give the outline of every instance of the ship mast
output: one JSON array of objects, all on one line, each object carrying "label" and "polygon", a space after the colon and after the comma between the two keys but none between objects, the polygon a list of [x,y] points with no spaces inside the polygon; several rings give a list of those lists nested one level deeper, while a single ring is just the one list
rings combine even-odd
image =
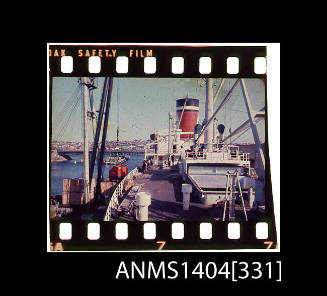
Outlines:
[{"label": "ship mast", "polygon": [[91,117],[93,132],[93,137],[95,136],[96,130],[96,116],[94,104],[93,91],[96,87],[97,89],[97,81],[95,77],[90,77],[90,85],[88,86],[89,90],[90,108],[91,109],[89,113]]},{"label": "ship mast", "polygon": [[81,84],[83,85],[82,90],[82,107],[83,123],[82,128],[83,126],[83,161],[84,169],[83,173],[84,181],[84,201],[85,205],[87,205],[89,201],[89,151],[88,147],[89,143],[88,134],[88,121],[87,123],[88,110],[87,110],[89,98],[88,78],[86,77],[81,77]]},{"label": "ship mast", "polygon": [[205,147],[207,148],[208,152],[212,152],[213,132],[213,124],[212,122],[208,123],[211,118],[213,114],[213,79],[211,78],[207,78],[206,81],[206,93],[205,114],[205,120],[206,124],[208,124],[204,137]]},{"label": "ship mast", "polygon": [[[97,170],[98,168],[96,187],[96,193],[95,198],[96,202],[99,202],[98,197],[100,193],[100,183],[103,179],[102,172],[103,163],[103,159],[105,151],[105,145],[106,141],[107,131],[109,120],[109,115],[111,99],[111,95],[113,86],[113,78],[105,77],[104,83],[98,118],[94,140],[92,155],[90,163],[90,177],[93,178],[94,169],[96,160],[97,160]],[[101,145],[100,149],[98,149],[100,137],[101,129],[102,131],[102,136]],[[104,122],[102,121],[104,116]]]}]

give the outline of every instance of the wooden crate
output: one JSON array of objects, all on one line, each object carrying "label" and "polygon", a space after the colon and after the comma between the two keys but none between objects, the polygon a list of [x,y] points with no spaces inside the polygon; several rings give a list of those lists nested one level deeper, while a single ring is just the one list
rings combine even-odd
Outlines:
[{"label": "wooden crate", "polygon": [[[63,192],[69,192],[80,193],[84,192],[84,179],[63,179]],[[93,178],[91,182],[91,185],[90,192],[94,192],[95,186],[95,179]]]}]

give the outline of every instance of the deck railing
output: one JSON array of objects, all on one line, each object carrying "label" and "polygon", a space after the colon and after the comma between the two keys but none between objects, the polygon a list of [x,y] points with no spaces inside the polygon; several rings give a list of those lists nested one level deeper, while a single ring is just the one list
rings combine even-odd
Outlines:
[{"label": "deck railing", "polygon": [[249,161],[250,159],[249,155],[251,154],[249,153],[243,153],[241,154],[240,155],[240,160],[243,161]]},{"label": "deck railing", "polygon": [[117,210],[119,206],[119,200],[118,200],[122,195],[123,197],[124,189],[124,184],[126,180],[131,179],[132,179],[134,175],[139,171],[137,170],[139,169],[135,168],[127,174],[121,181],[118,185],[110,198],[110,200],[107,207],[105,216],[103,221],[110,221],[111,217],[113,211]]},{"label": "deck railing", "polygon": [[[235,153],[229,154],[231,153],[221,153],[219,157],[219,159],[226,160],[233,160],[248,161],[250,160],[250,156],[249,158],[250,153],[241,153],[237,152],[237,153],[233,154]],[[186,152],[185,157],[188,160],[203,160],[207,159],[207,157],[206,152]]]}]

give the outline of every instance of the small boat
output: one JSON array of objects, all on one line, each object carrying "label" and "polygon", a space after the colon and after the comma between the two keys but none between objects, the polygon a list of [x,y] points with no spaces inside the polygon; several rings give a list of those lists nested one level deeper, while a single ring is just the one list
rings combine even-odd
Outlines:
[{"label": "small boat", "polygon": [[109,165],[114,165],[122,163],[128,160],[130,158],[128,158],[124,156],[111,156],[113,157],[108,157],[108,158],[104,160],[104,164]]}]

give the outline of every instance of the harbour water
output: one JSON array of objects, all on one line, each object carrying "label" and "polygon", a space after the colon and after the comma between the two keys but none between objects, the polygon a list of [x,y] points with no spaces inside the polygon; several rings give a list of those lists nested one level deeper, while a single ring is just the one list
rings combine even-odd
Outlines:
[{"label": "harbour water", "polygon": [[[65,162],[55,162],[51,163],[50,188],[50,196],[58,195],[62,195],[62,189],[63,179],[68,178],[83,178],[83,162],[81,161],[83,158],[83,153],[67,153],[72,159]],[[144,154],[139,153],[131,155],[129,160],[122,164],[128,165],[128,170],[130,171],[137,167],[142,165],[142,162],[144,158]],[[104,172],[103,173],[104,178],[109,177],[109,171],[114,165],[103,165]],[[97,178],[97,166],[95,166],[93,178]],[[109,153],[105,153],[104,159],[110,156]]]}]

